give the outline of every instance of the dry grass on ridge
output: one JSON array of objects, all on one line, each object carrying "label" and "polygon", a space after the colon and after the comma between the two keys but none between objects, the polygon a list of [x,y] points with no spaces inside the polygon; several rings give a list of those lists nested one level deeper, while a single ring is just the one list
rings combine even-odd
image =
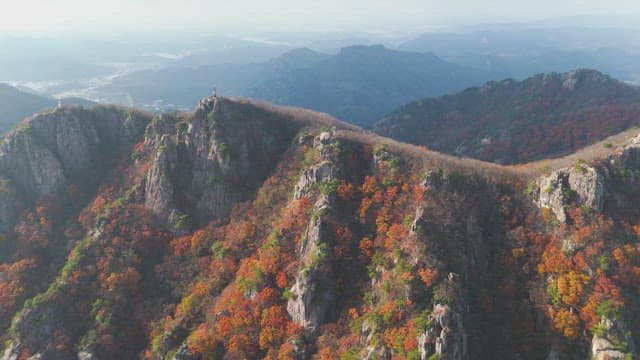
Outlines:
[{"label": "dry grass on ridge", "polygon": [[521,180],[544,175],[554,170],[571,166],[581,161],[594,162],[614,153],[631,139],[640,133],[640,129],[633,128],[581,149],[574,153],[561,157],[546,159],[529,163],[505,166],[470,158],[461,158],[429,150],[423,147],[400,142],[389,138],[383,137],[354,125],[341,121],[326,113],[290,106],[281,106],[256,100],[241,98],[232,98],[233,101],[249,104],[290,118],[295,121],[314,126],[336,127],[339,137],[373,146],[384,144],[393,152],[422,162],[426,168],[441,168],[453,170],[461,173],[476,174],[495,181],[504,180]]}]

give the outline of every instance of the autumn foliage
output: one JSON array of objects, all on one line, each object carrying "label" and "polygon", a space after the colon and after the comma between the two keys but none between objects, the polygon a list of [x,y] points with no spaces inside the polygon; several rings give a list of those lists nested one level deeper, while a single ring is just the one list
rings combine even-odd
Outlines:
[{"label": "autumn foliage", "polygon": [[[319,150],[295,141],[262,185],[246,201],[238,202],[227,216],[195,225],[194,232],[172,232],[145,205],[139,192],[151,159],[143,142],[135,146],[136,160],[123,158],[92,197],[83,202],[71,194],[43,197],[22,212],[16,222],[12,238],[5,243],[13,254],[0,264],[0,324],[4,335],[22,306],[29,311],[51,309],[55,315],[45,345],[62,358],[73,358],[79,349],[89,349],[105,359],[132,358],[161,359],[177,353],[199,359],[360,359],[372,350],[396,360],[420,358],[420,346],[433,350],[444,335],[452,342],[463,337],[476,358],[499,358],[505,354],[517,354],[524,359],[546,358],[550,345],[584,354],[590,340],[602,330],[602,319],[628,318],[631,336],[638,339],[640,314],[636,296],[640,290],[639,211],[609,206],[603,213],[568,204],[568,223],[558,224],[552,212],[539,210],[523,192],[523,183],[436,167],[381,147],[343,139],[330,147],[337,170],[335,181],[310,187],[302,196],[293,197],[299,176],[319,155]],[[302,319],[320,301],[329,302],[319,328],[313,329]],[[294,309],[303,287],[309,297],[326,291],[331,298],[302,299],[305,309]],[[44,345],[25,335],[23,356]],[[444,317],[462,320],[464,334],[455,326],[443,328]],[[318,223],[316,252],[305,254]],[[315,203],[331,204],[319,211]]]}]

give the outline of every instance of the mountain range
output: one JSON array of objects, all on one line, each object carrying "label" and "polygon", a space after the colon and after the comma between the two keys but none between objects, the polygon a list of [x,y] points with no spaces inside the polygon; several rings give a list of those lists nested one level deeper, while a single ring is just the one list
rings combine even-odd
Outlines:
[{"label": "mountain range", "polygon": [[[193,112],[156,115],[118,106],[64,107],[35,116],[5,136],[0,145],[0,335],[4,349],[0,359],[334,359],[636,359],[640,337],[640,286],[639,203],[640,139],[636,130],[629,130],[570,157],[514,167],[450,156],[385,138],[314,111],[218,96],[201,99]],[[549,75],[545,80],[576,90],[592,80],[605,85],[612,80],[592,72],[578,72],[571,76]],[[490,84],[486,91],[496,88],[517,86],[506,82]],[[559,108],[571,110],[583,96]]]},{"label": "mountain range", "polygon": [[267,62],[248,64],[223,64],[192,68],[178,67],[137,72],[119,77],[100,90],[109,93],[127,94],[133,104],[147,104],[166,101],[163,105],[184,108],[195,102],[204,93],[210,93],[216,85],[221,94],[244,96],[271,101],[279,104],[299,106],[329,113],[337,117],[359,125],[368,125],[400,105],[419,98],[438,95],[461,90],[469,86],[478,85],[497,76],[492,72],[467,68],[444,61],[432,54],[427,54],[395,51],[379,46],[353,46],[344,48],[334,55],[326,55],[306,49],[297,49]]},{"label": "mountain range", "polygon": [[[22,121],[26,117],[34,114],[40,111],[57,106],[58,100],[30,93],[24,92],[8,85],[0,83],[0,133],[4,133]],[[64,104],[73,105],[89,105],[93,103],[83,99],[73,98],[63,98]]]},{"label": "mountain range", "polygon": [[537,75],[519,82],[511,79],[487,83],[483,86],[470,88],[456,94],[416,101],[398,109],[374,124],[372,129],[379,134],[447,153],[507,164],[528,162],[546,157],[567,155],[583,147],[640,124],[640,89],[614,79],[597,71],[584,69],[563,73],[548,73]]},{"label": "mountain range", "polygon": [[551,27],[519,26],[515,24],[506,24],[502,26],[488,26],[457,33],[428,33],[417,36],[398,45],[399,51],[434,52],[447,61],[478,69],[498,71],[505,76],[519,80],[525,79],[536,73],[549,72],[565,72],[579,68],[594,68],[609,74],[619,79],[637,83],[640,70],[638,63],[639,56],[636,46],[640,34],[637,30],[613,28],[592,28],[576,26],[555,26]]}]

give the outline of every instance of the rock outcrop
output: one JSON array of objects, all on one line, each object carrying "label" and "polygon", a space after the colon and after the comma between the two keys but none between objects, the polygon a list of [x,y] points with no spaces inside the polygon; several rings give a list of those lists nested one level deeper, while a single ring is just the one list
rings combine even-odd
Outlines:
[{"label": "rock outcrop", "polygon": [[168,135],[162,135],[158,142],[158,146],[151,167],[148,172],[145,183],[145,206],[153,212],[157,216],[166,221],[167,225],[177,233],[184,234],[187,230],[187,224],[184,223],[185,215],[178,210],[175,202],[174,181],[174,176],[177,164],[177,155],[174,144],[170,141]]},{"label": "rock outcrop", "polygon": [[21,347],[19,343],[15,342],[10,342],[6,347],[4,351],[0,360],[18,360],[19,357],[21,352]]},{"label": "rock outcrop", "polygon": [[[301,248],[301,262],[302,266],[291,289],[292,296],[287,303],[287,310],[293,320],[301,325],[313,335],[317,333],[324,322],[327,312],[332,300],[332,293],[329,285],[331,280],[330,253],[327,246],[325,225],[321,215],[312,218],[305,233],[306,238]],[[314,206],[313,211],[319,214],[329,209],[329,203],[327,197],[321,196]]]},{"label": "rock outcrop", "polygon": [[567,221],[566,207],[570,205],[587,207],[597,211],[602,211],[606,200],[611,197],[618,203],[619,207],[629,206],[622,197],[615,193],[615,186],[612,182],[612,177],[616,178],[614,182],[624,183],[630,187],[637,185],[640,180],[640,176],[635,169],[640,168],[640,134],[607,158],[603,163],[596,167],[583,163],[579,163],[572,167],[562,168],[538,180],[536,202],[539,207],[550,209],[562,224]]},{"label": "rock outcrop", "polygon": [[71,185],[82,191],[89,191],[96,188],[112,165],[122,154],[126,152],[141,138],[150,117],[144,113],[111,107],[96,107],[91,109],[79,108],[65,108],[35,116],[28,122],[4,137],[0,144],[0,195],[3,199],[0,206],[0,233],[7,233],[13,226],[23,203],[32,203],[41,196],[64,191]]},{"label": "rock outcrop", "polygon": [[311,191],[313,187],[324,182],[328,182],[335,178],[334,172],[335,168],[334,164],[330,161],[323,161],[320,163],[312,166],[304,170],[295,188],[294,197],[295,199],[299,199],[303,196]]},{"label": "rock outcrop", "polygon": [[[305,232],[303,241],[299,250],[301,267],[291,289],[292,294],[287,303],[287,310],[293,320],[303,326],[313,336],[320,330],[320,326],[324,323],[328,310],[333,300],[331,283],[333,274],[331,266],[331,254],[329,247],[324,216],[332,207],[332,196],[328,194],[320,194],[313,208],[313,214]],[[338,172],[328,147],[335,139],[329,132],[323,132],[314,141],[314,151],[318,152],[320,159],[319,163],[311,166],[303,171],[295,188],[294,198],[298,199],[318,191],[319,186],[335,181]]]},{"label": "rock outcrop", "polygon": [[469,359],[467,344],[467,337],[462,319],[462,314],[465,310],[463,300],[459,293],[458,285],[454,274],[449,274],[446,282],[444,291],[450,294],[451,303],[447,304],[435,302],[429,317],[431,326],[418,337],[418,347],[421,360],[427,360],[436,355],[438,359],[449,360],[456,360]]},{"label": "rock outcrop", "polygon": [[225,217],[235,204],[249,198],[268,176],[292,141],[298,128],[268,113],[220,98],[212,97],[201,100],[194,114],[179,118],[166,115],[152,122],[148,127],[145,143],[157,154],[147,177],[145,205],[176,232],[188,231],[189,225],[202,224],[212,219]]},{"label": "rock outcrop", "polygon": [[22,193],[37,197],[60,190],[71,184],[83,187],[98,184],[108,167],[106,166],[135,144],[141,137],[150,118],[147,114],[108,107],[97,107],[92,109],[76,108],[65,108],[33,117],[30,121],[5,137],[0,145],[0,173],[14,182],[20,189]]},{"label": "rock outcrop", "polygon": [[634,342],[624,321],[617,319],[611,319],[603,318],[597,326],[600,331],[594,334],[591,344],[591,351],[592,359],[597,360],[617,360],[636,359],[637,355]]},{"label": "rock outcrop", "polygon": [[365,353],[363,356],[363,360],[391,360],[391,353],[387,347],[376,344],[375,337],[376,333],[381,329],[378,329],[375,323],[365,320],[363,323],[361,330],[361,339],[364,344],[366,344]]},{"label": "rock outcrop", "polygon": [[77,356],[77,360],[98,360],[96,356],[92,353],[88,351],[83,350],[83,351],[78,352]]},{"label": "rock outcrop", "polygon": [[[631,140],[614,154],[608,158],[608,162],[610,166],[625,169],[636,169],[640,168],[640,134]],[[631,179],[635,181],[640,181],[635,174],[629,174],[635,178]]]},{"label": "rock outcrop", "polygon": [[540,208],[549,208],[554,214],[559,222],[563,223],[567,221],[567,216],[565,207],[570,204],[588,207],[597,211],[601,211],[604,202],[605,190],[605,177],[594,167],[584,164],[579,164],[571,168],[565,168],[557,170],[538,181],[538,194],[537,203]]},{"label": "rock outcrop", "polygon": [[3,175],[11,179],[22,187],[24,193],[39,196],[62,190],[66,186],[67,181],[60,158],[56,157],[54,150],[49,148],[37,138],[31,129],[35,125],[29,124],[24,128],[5,139],[0,148],[0,169]]}]

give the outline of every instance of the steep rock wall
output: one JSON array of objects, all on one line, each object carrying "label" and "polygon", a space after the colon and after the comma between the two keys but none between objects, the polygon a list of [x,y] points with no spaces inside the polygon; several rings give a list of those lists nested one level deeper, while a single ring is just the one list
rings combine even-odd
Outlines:
[{"label": "steep rock wall", "polygon": [[265,112],[220,98],[211,97],[201,100],[194,114],[183,118],[172,118],[167,115],[149,125],[146,136],[146,142],[157,154],[147,177],[145,202],[151,210],[177,232],[188,231],[191,226],[204,223],[211,219],[225,217],[236,203],[248,199],[268,176],[291,143],[298,128]]}]

